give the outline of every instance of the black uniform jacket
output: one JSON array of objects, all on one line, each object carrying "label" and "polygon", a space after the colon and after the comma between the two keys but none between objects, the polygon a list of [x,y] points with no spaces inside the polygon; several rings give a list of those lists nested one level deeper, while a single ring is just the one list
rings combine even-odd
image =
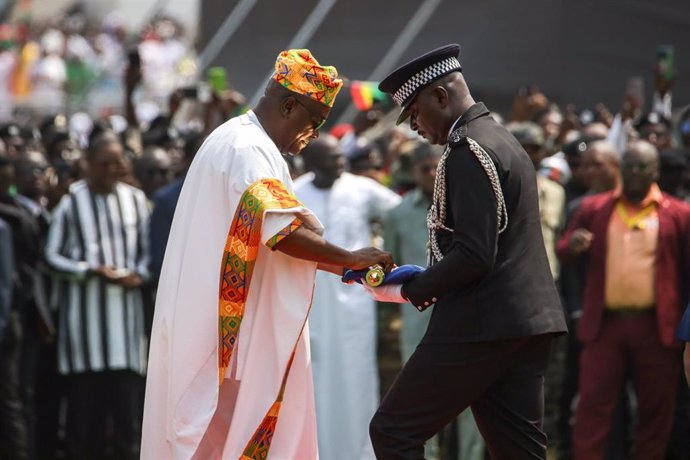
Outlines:
[{"label": "black uniform jacket", "polygon": [[460,141],[451,143],[446,165],[446,226],[454,232],[440,230],[439,243],[444,258],[404,286],[403,291],[418,310],[436,304],[423,343],[473,342],[509,339],[551,333],[564,333],[567,329],[559,297],[550,271],[541,230],[535,171],[530,159],[516,139],[504,128],[492,119],[484,103],[477,103],[465,112],[454,127],[483,147],[495,164],[500,179],[508,214],[508,226],[499,236],[497,225],[497,202],[489,179],[464,137]]}]

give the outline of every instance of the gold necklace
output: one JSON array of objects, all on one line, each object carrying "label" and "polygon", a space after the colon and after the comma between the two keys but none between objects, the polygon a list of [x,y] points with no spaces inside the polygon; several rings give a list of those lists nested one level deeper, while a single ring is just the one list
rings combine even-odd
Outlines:
[{"label": "gold necklace", "polygon": [[630,230],[645,229],[646,225],[647,224],[643,221],[654,212],[656,204],[652,203],[637,213],[631,216],[630,217],[622,201],[617,202],[616,210],[625,224]]}]

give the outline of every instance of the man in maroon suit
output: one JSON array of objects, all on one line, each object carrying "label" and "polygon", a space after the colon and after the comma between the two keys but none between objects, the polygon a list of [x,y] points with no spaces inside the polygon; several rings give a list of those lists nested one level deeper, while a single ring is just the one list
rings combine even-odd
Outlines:
[{"label": "man in maroon suit", "polygon": [[612,415],[627,372],[631,370],[639,406],[639,422],[635,436],[634,459],[647,460],[662,459],[670,433],[680,367],[679,344],[673,336],[688,298],[688,272],[690,237],[690,207],[660,191],[656,183],[659,173],[659,160],[656,148],[646,141],[632,142],[622,158],[623,189],[599,194],[586,198],[557,246],[557,252],[564,265],[586,256],[586,282],[577,334],[583,345],[580,380],[580,401],[576,410],[574,437],[575,459],[595,460],[604,458]]}]

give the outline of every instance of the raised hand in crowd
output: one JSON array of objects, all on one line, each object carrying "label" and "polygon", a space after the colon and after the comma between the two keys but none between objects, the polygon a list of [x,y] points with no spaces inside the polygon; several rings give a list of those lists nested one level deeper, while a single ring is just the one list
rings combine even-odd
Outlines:
[{"label": "raised hand in crowd", "polygon": [[169,113],[168,116],[171,121],[173,118],[180,108],[184,99],[184,93],[182,89],[178,88],[171,93],[168,99],[168,109]]},{"label": "raised hand in crowd", "polygon": [[636,98],[626,94],[624,97],[620,113],[624,121],[626,120],[635,119],[638,115],[640,111],[641,107],[641,101]]},{"label": "raised hand in crowd", "polygon": [[568,133],[574,130],[579,130],[581,126],[580,120],[578,115],[573,104],[568,104],[565,108],[563,115],[563,120],[560,126],[560,129],[555,141],[556,145],[561,145],[564,141]]},{"label": "raised hand in crowd", "polygon": [[[231,89],[227,89],[220,92],[211,89],[211,99],[204,103],[204,126],[203,133],[208,134],[220,124],[226,121],[236,115],[239,108],[244,107],[247,103],[245,96],[238,91]],[[217,120],[220,116],[220,121]]]},{"label": "raised hand in crowd", "polygon": [[662,97],[671,91],[675,80],[674,69],[667,69],[668,63],[662,58],[658,58],[655,63],[654,70],[654,83],[656,92]]},{"label": "raised hand in crowd", "polygon": [[[125,117],[130,127],[134,127],[138,126],[138,121],[136,116],[135,105],[133,99],[133,94],[136,88],[142,79],[142,70],[140,60],[133,57],[130,58],[124,74],[125,98]],[[131,52],[130,56],[138,56],[138,52]]]},{"label": "raised hand in crowd", "polygon": [[595,119],[610,128],[613,122],[614,116],[611,112],[606,105],[601,102],[595,105],[594,112],[596,117]]},{"label": "raised hand in crowd", "polygon": [[513,102],[512,113],[511,117],[513,121],[528,121],[533,120],[534,116],[548,107],[549,101],[547,97],[540,90],[536,85],[527,86],[525,85],[520,88],[516,94]]},{"label": "raised hand in crowd", "polygon": [[246,97],[241,93],[233,89],[228,89],[220,93],[214,92],[214,98],[217,102],[217,106],[218,110],[222,115],[225,120],[231,118],[236,110],[240,107],[245,106],[247,103]]},{"label": "raised hand in crowd", "polygon": [[140,64],[130,62],[127,66],[125,72],[124,77],[125,89],[128,94],[130,94],[136,89],[137,85],[141,82],[142,78],[142,69]]},{"label": "raised hand in crowd", "polygon": [[642,82],[638,79],[630,79],[626,88],[620,112],[623,121],[634,119],[638,118],[643,108],[643,103]]}]

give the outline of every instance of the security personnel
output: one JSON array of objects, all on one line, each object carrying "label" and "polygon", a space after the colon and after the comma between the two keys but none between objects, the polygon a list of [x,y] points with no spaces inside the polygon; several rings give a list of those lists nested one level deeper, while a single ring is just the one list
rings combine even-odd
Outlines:
[{"label": "security personnel", "polygon": [[398,124],[410,117],[410,127],[433,144],[447,144],[437,171],[434,194],[427,221],[430,232],[430,267],[398,290],[401,297],[406,298],[421,311],[435,305],[426,334],[389,391],[371,422],[370,433],[378,459],[423,459],[424,443],[467,407],[471,408],[493,459],[546,458],[546,436],[543,430],[543,377],[553,335],[567,332],[564,316],[550,270],[542,236],[535,171],[530,158],[513,136],[491,118],[484,103],[475,103],[464,80],[458,59],[460,46],[453,44],[431,51],[392,72],[378,87],[403,107]]}]

